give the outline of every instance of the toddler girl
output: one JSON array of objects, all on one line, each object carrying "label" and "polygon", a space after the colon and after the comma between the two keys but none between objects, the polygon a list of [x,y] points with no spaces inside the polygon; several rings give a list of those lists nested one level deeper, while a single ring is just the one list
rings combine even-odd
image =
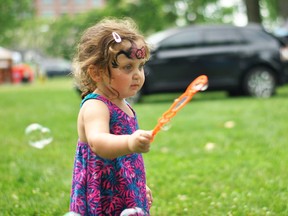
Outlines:
[{"label": "toddler girl", "polygon": [[136,115],[134,111],[125,99],[134,95],[140,90],[145,80],[143,67],[149,56],[150,51],[142,35],[138,33],[135,23],[130,19],[104,19],[84,32],[80,40],[74,62],[74,76],[82,93],[82,102],[78,117],[78,134],[79,138],[76,151],[73,174],[71,195],[70,210],[83,215],[108,215],[119,216],[124,209],[139,207],[149,215],[149,211],[152,201],[152,195],[150,190],[146,185],[145,169],[141,153],[148,152],[152,138],[151,131],[139,130]]}]

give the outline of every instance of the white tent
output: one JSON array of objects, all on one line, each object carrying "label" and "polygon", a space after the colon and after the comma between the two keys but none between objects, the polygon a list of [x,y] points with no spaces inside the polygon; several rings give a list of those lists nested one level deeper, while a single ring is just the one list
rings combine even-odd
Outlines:
[{"label": "white tent", "polygon": [[7,49],[6,49],[2,47],[0,47],[0,68],[4,69],[7,68],[11,67],[10,64],[11,64],[12,56],[12,52]]},{"label": "white tent", "polygon": [[0,47],[0,84],[4,82],[11,82],[12,80],[12,52],[7,49]]},{"label": "white tent", "polygon": [[9,50],[2,47],[0,47],[0,59],[11,59],[12,57],[12,52]]}]

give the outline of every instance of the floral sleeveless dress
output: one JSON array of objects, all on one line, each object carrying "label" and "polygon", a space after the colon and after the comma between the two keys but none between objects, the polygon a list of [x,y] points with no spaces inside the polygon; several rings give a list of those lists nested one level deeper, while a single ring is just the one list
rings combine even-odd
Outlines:
[{"label": "floral sleeveless dress", "polygon": [[[78,141],[75,158],[74,165],[70,203],[70,211],[78,213],[87,216],[100,216],[104,215],[119,216],[124,209],[129,208],[138,207],[144,210],[149,216],[148,202],[146,196],[146,179],[143,159],[141,154],[134,153],[116,158],[112,160],[103,158],[93,153],[88,144]],[[93,93],[86,96],[83,100],[81,106],[89,99],[94,99],[103,101],[109,109],[110,115],[110,133],[118,135],[125,134],[131,134],[138,129],[138,125],[136,117],[130,117],[114,104],[102,96]]]}]

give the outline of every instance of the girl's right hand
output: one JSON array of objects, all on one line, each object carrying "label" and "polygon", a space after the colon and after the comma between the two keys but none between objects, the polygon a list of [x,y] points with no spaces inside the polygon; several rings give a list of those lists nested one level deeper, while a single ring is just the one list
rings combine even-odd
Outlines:
[{"label": "girl's right hand", "polygon": [[150,148],[150,144],[152,140],[152,131],[138,130],[136,131],[128,137],[128,147],[131,152],[138,153],[144,153],[149,152]]}]

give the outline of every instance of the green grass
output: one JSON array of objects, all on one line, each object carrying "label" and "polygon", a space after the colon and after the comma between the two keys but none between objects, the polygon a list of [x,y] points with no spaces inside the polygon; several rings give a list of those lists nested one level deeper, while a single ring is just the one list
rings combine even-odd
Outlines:
[{"label": "green grass", "polygon": [[[269,99],[258,99],[246,97],[229,98],[222,92],[211,93],[207,92],[199,93],[194,97],[193,101],[183,108],[171,122],[172,128],[168,131],[159,133],[156,137],[149,153],[144,155],[146,166],[148,183],[153,192],[154,200],[151,214],[155,216],[187,215],[200,216],[239,216],[275,216],[288,215],[288,188],[287,184],[288,174],[287,170],[288,166],[287,148],[288,134],[288,86],[279,88],[276,96]],[[80,98],[73,89],[72,81],[68,79],[53,79],[43,83],[34,83],[30,85],[0,85],[0,133],[1,137],[0,166],[0,215],[62,215],[68,212],[72,169],[77,139],[76,128],[76,120],[79,108]],[[160,115],[168,108],[177,94],[148,96],[144,98],[144,103],[134,105],[142,129],[152,129]],[[39,123],[51,129],[54,139],[52,143],[43,149],[37,149],[28,145],[24,132],[29,123]],[[236,125],[232,128],[225,128],[224,123],[232,120]],[[205,147],[209,142],[215,148],[209,151]]]}]

